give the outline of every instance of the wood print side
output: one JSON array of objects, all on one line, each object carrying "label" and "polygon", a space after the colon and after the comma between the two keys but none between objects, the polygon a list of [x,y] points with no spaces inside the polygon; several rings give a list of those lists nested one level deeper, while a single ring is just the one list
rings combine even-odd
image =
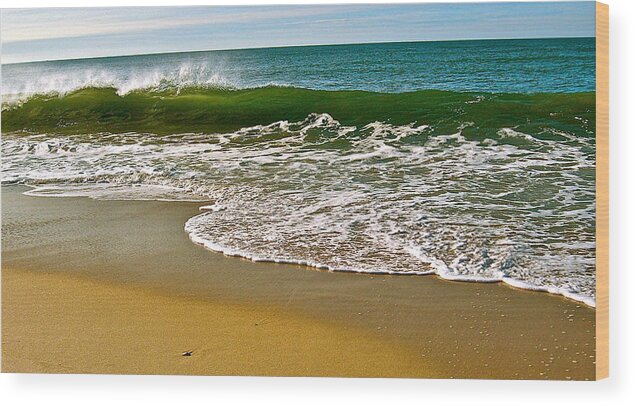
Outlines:
[{"label": "wood print side", "polygon": [[596,261],[597,269],[596,292],[596,380],[607,378],[609,374],[609,9],[608,5],[596,2],[596,9],[596,132],[597,151],[596,194],[597,203],[596,224]]}]

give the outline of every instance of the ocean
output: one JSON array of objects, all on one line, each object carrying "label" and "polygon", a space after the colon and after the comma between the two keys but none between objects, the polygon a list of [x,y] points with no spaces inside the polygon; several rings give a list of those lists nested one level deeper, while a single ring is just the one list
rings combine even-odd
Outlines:
[{"label": "ocean", "polygon": [[29,194],[41,196],[86,196],[98,199],[148,199],[201,201],[201,213],[183,225],[193,242],[217,251],[254,260],[301,264],[332,271],[411,275],[437,275],[444,279],[480,282],[504,282],[516,287],[551,292],[595,306],[595,38],[454,41],[294,47],[131,56],[2,65],[2,183],[31,185]]}]

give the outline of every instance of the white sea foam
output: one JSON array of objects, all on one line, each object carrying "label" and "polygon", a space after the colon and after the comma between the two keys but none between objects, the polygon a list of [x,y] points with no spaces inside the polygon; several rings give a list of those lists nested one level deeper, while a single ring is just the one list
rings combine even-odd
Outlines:
[{"label": "white sea foam", "polygon": [[595,283],[594,224],[594,180],[584,175],[595,167],[591,141],[577,137],[563,137],[564,141],[545,140],[513,129],[502,129],[487,142],[467,139],[461,130],[451,134],[430,136],[429,127],[416,123],[400,126],[377,122],[359,128],[342,125],[328,114],[312,114],[300,122],[281,121],[222,134],[181,134],[166,136],[135,134],[102,134],[68,137],[3,135],[2,182],[34,185],[29,194],[41,196],[87,196],[99,199],[205,200],[201,213],[187,221],[185,228],[191,240],[212,250],[257,261],[299,264],[331,271],[420,275],[434,274],[449,280],[505,283],[515,287],[559,294],[594,307]]},{"label": "white sea foam", "polygon": [[[63,96],[76,90],[88,88],[114,88],[119,95],[125,95],[132,92],[141,90],[148,91],[161,91],[169,89],[178,92],[186,88],[224,88],[233,89],[243,87],[239,77],[229,78],[220,62],[215,64],[185,61],[175,65],[162,65],[137,66],[133,69],[127,69],[123,70],[108,66],[95,67],[71,66],[65,69],[58,68],[49,72],[45,70],[32,75],[11,75],[4,77],[2,91],[3,103],[10,104],[15,104],[25,100],[34,95],[54,95]],[[261,86],[274,85],[276,83],[265,83]],[[24,69],[30,69],[27,65]]]},{"label": "white sea foam", "polygon": [[47,197],[86,197],[98,200],[140,200],[163,201],[181,201],[202,202],[206,200],[202,197],[198,197],[187,191],[177,187],[159,185],[137,184],[129,184],[125,185],[108,183],[98,183],[96,184],[89,184],[71,185],[67,184],[38,186],[27,191],[23,194],[30,196]]}]

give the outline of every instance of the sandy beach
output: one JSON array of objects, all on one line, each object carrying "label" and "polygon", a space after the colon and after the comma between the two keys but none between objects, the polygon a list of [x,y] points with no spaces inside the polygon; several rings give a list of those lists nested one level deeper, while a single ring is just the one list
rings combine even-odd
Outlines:
[{"label": "sandy beach", "polygon": [[[514,289],[500,284],[446,282],[432,276],[378,276],[326,272],[300,266],[251,262],[214,253],[192,243],[183,229],[185,221],[198,212],[199,203],[140,201],[98,201],[85,198],[47,198],[23,196],[24,187],[2,187],[2,371],[11,372],[346,376],[529,379],[594,379],[595,309],[559,296]],[[180,355],[191,350],[191,356]]]}]

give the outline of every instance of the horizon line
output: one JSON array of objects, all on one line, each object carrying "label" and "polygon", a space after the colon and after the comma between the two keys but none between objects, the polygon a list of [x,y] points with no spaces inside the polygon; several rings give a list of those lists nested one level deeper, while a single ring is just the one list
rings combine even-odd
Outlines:
[{"label": "horizon line", "polygon": [[238,48],[226,48],[195,50],[169,51],[163,52],[152,52],[136,54],[105,55],[101,56],[72,58],[48,59],[26,61],[5,63],[0,62],[0,66],[4,66],[35,63],[90,60],[98,59],[121,58],[141,56],[172,55],[190,53],[220,52],[237,51],[291,48],[310,47],[345,46],[352,45],[377,45],[386,44],[436,42],[457,42],[480,41],[511,40],[535,40],[558,39],[583,39],[596,38],[596,36],[571,36],[549,37],[521,37],[499,38],[474,38],[431,40],[409,40],[387,41],[377,41],[353,43],[306,44],[300,45],[284,45]]}]

